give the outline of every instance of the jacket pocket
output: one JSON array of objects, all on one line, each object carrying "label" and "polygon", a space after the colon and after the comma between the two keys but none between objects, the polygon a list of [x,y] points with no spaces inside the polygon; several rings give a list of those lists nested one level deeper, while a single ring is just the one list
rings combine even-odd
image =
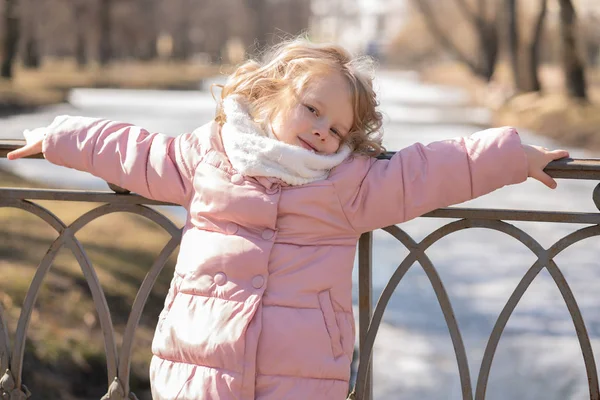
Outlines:
[{"label": "jacket pocket", "polygon": [[330,290],[326,290],[318,293],[319,304],[324,318],[326,328],[329,335],[332,350],[334,358],[336,358],[343,355],[343,350],[341,338],[341,333],[336,318],[331,299]]}]

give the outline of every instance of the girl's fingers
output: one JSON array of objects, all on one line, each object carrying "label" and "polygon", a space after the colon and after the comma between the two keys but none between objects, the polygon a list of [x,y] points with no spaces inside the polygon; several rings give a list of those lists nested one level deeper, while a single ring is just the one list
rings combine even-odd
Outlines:
[{"label": "girl's fingers", "polygon": [[555,160],[567,157],[569,157],[569,152],[565,150],[555,150],[548,153],[552,156],[552,160]]},{"label": "girl's fingers", "polygon": [[42,152],[42,144],[44,139],[46,135],[46,128],[38,128],[31,130],[25,129],[23,132],[23,136],[25,137],[26,143],[24,146],[11,152],[6,155],[9,160],[13,160],[37,154]]},{"label": "girl's fingers", "polygon": [[555,189],[557,187],[557,183],[556,182],[552,177],[540,170],[540,171],[533,176],[532,177],[537,180],[539,181],[551,189]]},{"label": "girl's fingers", "polygon": [[36,143],[32,144],[28,144],[7,154],[7,157],[9,160],[13,160],[21,158],[40,153],[41,151],[41,143]]}]

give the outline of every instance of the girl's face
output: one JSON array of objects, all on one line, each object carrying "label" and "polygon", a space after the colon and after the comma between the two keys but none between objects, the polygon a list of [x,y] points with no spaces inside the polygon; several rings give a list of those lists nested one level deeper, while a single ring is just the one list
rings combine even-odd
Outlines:
[{"label": "girl's face", "polygon": [[276,114],[271,122],[271,128],[277,139],[288,144],[301,147],[320,154],[331,154],[336,153],[352,126],[354,115],[349,86],[342,76],[338,74],[330,74],[323,77],[313,79],[293,101],[290,107]]}]

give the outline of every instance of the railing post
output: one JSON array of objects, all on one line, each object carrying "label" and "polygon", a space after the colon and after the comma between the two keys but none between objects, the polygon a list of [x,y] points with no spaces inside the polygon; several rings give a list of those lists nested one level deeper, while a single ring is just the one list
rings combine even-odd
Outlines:
[{"label": "railing post", "polygon": [[[361,350],[363,348],[372,315],[372,254],[373,232],[368,232],[361,235],[359,242],[358,258],[359,278],[358,286],[359,292],[359,345]],[[369,400],[373,399],[372,384],[373,373],[370,365],[367,372],[367,379],[365,385],[364,397],[359,397],[360,400]],[[370,363],[371,360],[361,360],[358,362],[363,362]]]}]

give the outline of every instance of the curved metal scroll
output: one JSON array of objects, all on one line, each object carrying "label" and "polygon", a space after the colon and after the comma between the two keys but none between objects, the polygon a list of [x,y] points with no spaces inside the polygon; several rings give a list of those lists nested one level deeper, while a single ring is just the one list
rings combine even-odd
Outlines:
[{"label": "curved metal scroll", "polygon": [[[93,301],[96,308],[104,338],[109,382],[109,388],[117,376],[125,379],[127,391],[128,389],[130,355],[134,332],[139,321],[144,304],[157,277],[168,259],[179,243],[182,232],[165,216],[145,206],[133,204],[109,204],[100,206],[82,215],[68,227],[53,214],[42,206],[25,200],[12,200],[0,205],[0,207],[13,207],[27,211],[39,217],[56,230],[59,234],[40,263],[26,295],[17,327],[15,346],[9,360],[16,387],[21,387],[23,361],[27,329],[38,293],[44,278],[50,268],[55,257],[62,246],[66,244],[78,261],[91,292]],[[129,212],[143,216],[155,222],[170,234],[171,238],[146,276],[138,292],[127,324],[121,358],[117,357],[117,349],[110,312],[98,278],[80,242],[74,236],[78,230],[97,218],[114,212]]]},{"label": "curved metal scroll", "polygon": [[8,326],[6,320],[4,316],[4,312],[1,303],[0,305],[0,371],[6,371],[9,367],[10,348],[10,344],[8,330]]},{"label": "curved metal scroll", "polygon": [[[538,259],[527,272],[516,287],[499,316],[490,335],[484,354],[478,379],[475,400],[484,400],[492,361],[503,331],[519,301],[540,271],[545,267],[553,278],[561,294],[572,317],[576,332],[581,348],[589,384],[590,400],[596,400],[600,398],[599,382],[592,348],[584,321],[574,296],[562,273],[553,260],[555,256],[573,244],[587,238],[600,235],[600,226],[598,225],[581,229],[568,235],[557,242],[547,251],[534,241],[530,243],[536,247],[536,251],[532,250],[538,255]],[[532,240],[529,236],[528,240]]]},{"label": "curved metal scroll", "polygon": [[589,384],[590,398],[595,400],[600,398],[598,380],[593,352],[585,324],[576,301],[563,275],[552,259],[563,250],[572,244],[591,236],[600,235],[599,225],[582,229],[560,240],[548,251],[544,250],[540,244],[527,234],[514,226],[502,221],[488,220],[471,220],[463,219],[446,225],[433,232],[418,244],[397,227],[384,228],[408,248],[410,252],[395,271],[382,293],[373,314],[360,354],[360,360],[368,360],[360,363],[354,392],[359,400],[363,398],[367,377],[367,373],[375,338],[386,307],[392,295],[402,278],[411,266],[418,260],[430,279],[446,320],[456,354],[462,388],[463,399],[472,399],[473,395],[469,375],[469,371],[462,339],[448,297],[430,260],[424,253],[427,248],[440,239],[456,231],[475,227],[492,229],[505,233],[521,242],[535,254],[538,259],[522,279],[499,316],[491,335],[485,351],[478,379],[475,400],[483,400],[493,358],[503,330],[518,302],[540,270],[545,266],[553,278],[571,314],[584,359]]}]

